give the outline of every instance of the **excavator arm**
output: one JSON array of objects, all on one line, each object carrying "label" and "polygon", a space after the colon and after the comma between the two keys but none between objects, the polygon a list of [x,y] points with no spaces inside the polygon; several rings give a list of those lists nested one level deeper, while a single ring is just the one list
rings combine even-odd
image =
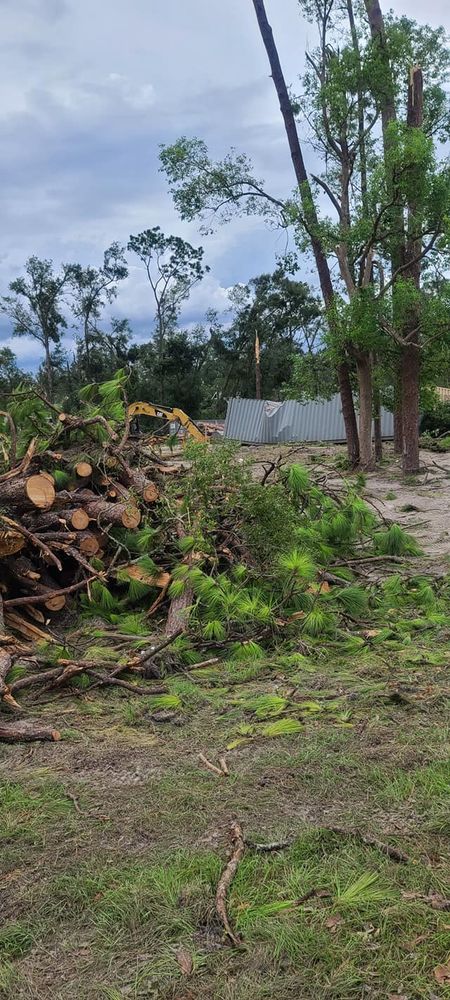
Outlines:
[{"label": "excavator arm", "polygon": [[207,438],[191,418],[182,410],[178,408],[169,408],[146,402],[138,401],[129,405],[128,410],[128,414],[129,418],[140,415],[144,415],[156,417],[163,417],[169,420],[174,420],[179,422],[196,441],[203,443],[207,443]]}]

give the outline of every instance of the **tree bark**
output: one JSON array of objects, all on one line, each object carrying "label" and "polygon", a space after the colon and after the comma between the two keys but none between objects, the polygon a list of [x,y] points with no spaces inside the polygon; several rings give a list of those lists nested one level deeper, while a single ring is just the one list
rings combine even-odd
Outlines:
[{"label": "tree bark", "polygon": [[377,386],[373,391],[373,407],[374,419],[373,423],[374,429],[374,450],[376,463],[381,462],[383,457],[382,427],[381,420],[381,407],[380,392]]},{"label": "tree bark", "polygon": [[[271,27],[268,21],[263,0],[253,0],[254,7],[261,35],[270,64],[272,77],[278,97],[293,165],[298,185],[304,216],[304,224],[309,236],[314,257],[323,299],[331,327],[333,323],[331,312],[334,299],[334,293],[328,261],[317,234],[318,220],[303,156],[292,106]],[[341,362],[338,369],[338,377],[349,458],[353,465],[358,459],[354,457],[359,454],[358,431],[348,368],[345,362]]]},{"label": "tree bark", "polygon": [[356,363],[359,387],[359,432],[360,454],[360,463],[362,467],[367,469],[371,467],[373,463],[372,438],[372,425],[373,415],[372,406],[373,402],[372,397],[372,367],[370,358],[366,352],[362,352],[357,356]]},{"label": "tree bark", "polygon": [[47,397],[51,402],[53,399],[53,374],[49,338],[45,336],[44,346],[45,352],[45,365],[46,387]]},{"label": "tree bark", "polygon": [[396,363],[396,368],[394,378],[394,410],[393,414],[394,418],[394,453],[401,456],[403,449],[403,417],[402,394],[402,385],[401,358]]},{"label": "tree bark", "polygon": [[[407,345],[402,347],[402,394],[403,416],[403,472],[408,473],[419,472],[419,401],[420,379],[420,345],[419,336],[420,314],[420,303],[417,298],[408,311],[403,330],[403,338],[408,341]],[[418,202],[412,197],[408,207],[408,229],[406,249],[406,268],[403,277],[411,283],[419,294],[421,281],[421,262],[419,258],[421,250],[421,240],[414,237],[417,226]],[[423,77],[421,67],[415,66],[411,68],[408,92],[407,124],[411,128],[421,128],[423,123]]]},{"label": "tree bark", "polygon": [[0,482],[0,508],[13,510],[15,514],[36,509],[46,511],[53,505],[55,498],[55,491],[53,483],[44,475],[39,474],[23,478],[18,478]]},{"label": "tree bark", "polygon": [[85,508],[91,520],[96,520],[100,527],[110,523],[114,525],[121,525],[129,529],[134,529],[138,527],[141,519],[141,515],[137,507],[126,503],[109,503],[101,498],[97,498],[87,503]]},{"label": "tree bark", "polygon": [[[47,531],[62,531],[66,528],[68,530],[85,530],[89,524],[89,516],[81,506],[67,510],[53,510],[43,513],[28,513],[23,518],[23,522],[26,526],[39,533]],[[78,498],[75,493],[73,499]]]},{"label": "tree bark", "polygon": [[262,395],[261,365],[260,362],[260,343],[258,335],[256,335],[255,342],[255,398],[261,401]]},{"label": "tree bark", "polygon": [[16,721],[14,722],[0,722],[0,741],[9,743],[39,741],[57,741],[61,739],[60,733],[56,730],[39,722],[25,721]]},{"label": "tree bark", "polygon": [[[397,204],[394,178],[390,158],[392,139],[389,125],[397,121],[395,101],[395,89],[393,75],[389,57],[383,16],[379,0],[365,0],[365,4],[372,40],[377,45],[383,84],[382,94],[379,99],[382,127],[387,196],[394,203],[386,219],[392,231],[391,276],[394,276],[405,261],[405,239],[403,213],[401,205]],[[397,455],[403,452],[403,415],[405,404],[402,398],[403,394],[402,361],[399,368],[395,367],[393,374],[394,402],[394,450]],[[394,315],[394,328],[398,323],[398,317]]]}]

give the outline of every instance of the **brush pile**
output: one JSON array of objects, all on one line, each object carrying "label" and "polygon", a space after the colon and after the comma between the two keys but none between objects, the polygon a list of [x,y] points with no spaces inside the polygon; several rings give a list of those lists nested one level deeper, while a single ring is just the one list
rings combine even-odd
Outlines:
[{"label": "brush pile", "polygon": [[0,473],[0,543],[3,619],[0,629],[0,697],[5,708],[15,711],[22,693],[33,699],[68,686],[82,690],[109,684],[140,695],[165,691],[150,681],[174,669],[188,670],[222,660],[245,661],[281,654],[294,657],[325,641],[363,643],[380,632],[377,624],[396,601],[409,615],[411,600],[440,615],[439,601],[428,582],[394,582],[386,589],[373,587],[365,570],[417,554],[415,543],[396,525],[384,524],[360,496],[364,480],[337,481],[327,469],[306,469],[295,462],[295,454],[281,456],[261,471],[228,443],[191,446],[180,463],[165,461],[139,438],[132,438],[126,417],[125,376],[120,371],[112,382],[81,390],[84,415],[69,416],[27,388],[13,396],[3,417],[4,433],[0,437],[4,468]]},{"label": "brush pile", "polygon": [[[126,420],[120,436],[109,419],[97,412],[81,417],[60,412],[32,392],[25,391],[14,397],[7,415],[8,438],[3,437],[4,470],[0,475],[0,532],[1,586],[4,626],[26,639],[49,639],[48,626],[52,628],[68,607],[72,595],[83,590],[89,594],[92,583],[122,573],[156,588],[166,587],[169,574],[155,570],[148,574],[133,563],[129,549],[120,539],[137,530],[159,499],[164,473],[177,470],[144,447],[129,442],[129,430]],[[100,400],[116,394],[118,386],[109,384],[100,388]],[[36,432],[26,443],[23,431],[31,426]],[[19,418],[21,428],[20,441],[16,422]]]}]

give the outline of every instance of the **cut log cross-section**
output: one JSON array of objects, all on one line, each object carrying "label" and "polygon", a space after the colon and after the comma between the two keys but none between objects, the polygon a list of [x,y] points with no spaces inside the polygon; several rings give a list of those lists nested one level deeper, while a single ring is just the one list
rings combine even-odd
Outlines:
[{"label": "cut log cross-section", "polygon": [[100,548],[99,541],[95,534],[89,531],[80,531],[77,536],[76,542],[80,552],[89,557],[95,556],[98,552]]},{"label": "cut log cross-section", "polygon": [[20,551],[25,546],[25,537],[13,529],[0,529],[0,558],[6,557]]},{"label": "cut log cross-section", "polygon": [[91,477],[93,473],[93,467],[89,462],[81,461],[76,464],[75,468],[75,472],[78,477],[82,479],[87,479]]},{"label": "cut log cross-section", "polygon": [[[21,590],[36,596],[42,596],[42,603],[48,611],[56,612],[62,610],[66,603],[66,597],[55,592],[55,583],[47,574],[44,567],[40,573],[36,571],[32,562],[25,557],[21,556],[8,562],[8,570],[14,580]],[[47,594],[50,596],[46,599]]]},{"label": "cut log cross-section", "polygon": [[18,513],[35,508],[46,511],[52,507],[55,499],[55,489],[53,481],[44,474],[38,474],[23,478],[19,478],[0,483],[0,506],[4,509],[12,509]]}]

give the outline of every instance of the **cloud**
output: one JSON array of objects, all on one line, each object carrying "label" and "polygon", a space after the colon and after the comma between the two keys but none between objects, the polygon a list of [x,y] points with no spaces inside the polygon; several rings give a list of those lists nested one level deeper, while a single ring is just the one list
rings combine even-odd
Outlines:
[{"label": "cloud", "polygon": [[[197,225],[179,221],[157,162],[160,142],[172,142],[181,134],[202,136],[216,157],[224,155],[231,145],[252,155],[257,173],[274,195],[288,195],[294,186],[294,175],[266,57],[250,2],[241,0],[164,0],[164,4],[135,0],[130,4],[94,0],[0,0],[2,31],[0,64],[2,152],[0,164],[0,249],[2,294],[32,252],[59,261],[101,262],[104,248],[116,239],[126,244],[130,234],[157,224],[205,248],[205,258],[213,269],[182,314],[185,322],[196,322],[210,304],[220,309],[229,286],[273,267],[275,256],[286,248],[286,233],[269,230],[260,219],[238,219],[206,239],[199,236]],[[303,68],[301,52],[315,43],[315,30],[300,20],[296,0],[266,0],[287,79],[294,82]],[[147,330],[153,316],[144,277],[134,265],[114,307],[116,315],[129,315],[138,331]],[[429,0],[425,13],[430,24],[450,23],[447,0]],[[23,363],[36,364],[38,346],[15,338],[11,344]],[[409,16],[423,16],[419,0],[410,0]],[[307,280],[315,280],[306,257],[302,264]],[[0,339],[4,343],[11,331],[2,322]],[[402,13],[405,0],[395,0],[395,8]],[[314,162],[310,149],[306,148],[308,162]]]}]

